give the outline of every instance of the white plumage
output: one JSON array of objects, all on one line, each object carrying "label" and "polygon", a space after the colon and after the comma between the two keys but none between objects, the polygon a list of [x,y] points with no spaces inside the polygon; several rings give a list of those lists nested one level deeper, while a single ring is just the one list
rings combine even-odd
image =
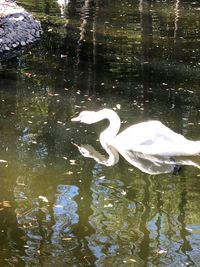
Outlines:
[{"label": "white plumage", "polygon": [[[84,111],[80,113],[78,117],[73,118],[72,121],[79,121],[88,124],[96,123],[104,119],[108,119],[110,123],[108,127],[100,134],[100,141],[102,146],[107,152],[109,156],[108,160],[104,164],[108,166],[114,165],[118,160],[118,152],[130,163],[141,169],[139,166],[141,165],[138,159],[149,163],[158,169],[162,166],[162,168],[167,165],[175,165],[175,162],[173,158],[180,156],[189,156],[198,155],[200,152],[200,141],[192,141],[187,139],[183,136],[173,131],[159,121],[154,120],[140,123],[131,126],[118,134],[121,123],[120,119],[116,112],[110,109],[103,109],[97,112],[91,111]],[[192,165],[198,167],[198,164],[185,160],[181,160],[180,164]],[[165,169],[169,171],[169,166]]]},{"label": "white plumage", "polygon": [[84,111],[80,113],[78,117],[72,119],[72,121],[79,121],[84,123],[89,124],[95,123],[104,119],[108,119],[110,123],[109,127],[104,131],[100,135],[100,140],[102,145],[106,145],[105,144],[114,146],[119,152],[122,150],[131,150],[151,155],[168,156],[185,156],[199,154],[200,152],[200,141],[192,141],[187,139],[183,136],[173,131],[159,121],[154,120],[140,123],[131,126],[126,129],[118,134],[120,127],[121,122],[118,115],[113,110],[109,109],[103,109],[97,112],[91,111]]}]

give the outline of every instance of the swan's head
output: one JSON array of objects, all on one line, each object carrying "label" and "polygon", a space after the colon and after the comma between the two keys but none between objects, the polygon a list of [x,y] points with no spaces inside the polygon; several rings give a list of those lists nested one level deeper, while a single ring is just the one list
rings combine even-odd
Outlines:
[{"label": "swan's head", "polygon": [[92,111],[82,111],[78,116],[71,119],[71,121],[77,121],[83,123],[89,124],[96,123],[98,120],[99,122],[99,119],[96,112]]}]

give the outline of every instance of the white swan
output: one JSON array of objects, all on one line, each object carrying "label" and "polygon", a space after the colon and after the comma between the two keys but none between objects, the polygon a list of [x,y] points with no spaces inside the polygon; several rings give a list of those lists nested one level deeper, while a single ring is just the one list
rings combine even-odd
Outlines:
[{"label": "white swan", "polygon": [[[104,164],[108,166],[114,165],[119,160],[118,152],[131,164],[135,165],[135,158],[145,159],[156,164],[175,164],[169,157],[199,155],[200,153],[200,141],[192,141],[187,139],[183,136],[173,131],[159,121],[149,121],[136,124],[129,127],[122,132],[118,134],[121,124],[119,116],[112,109],[103,109],[97,112],[93,111],[84,111],[79,114],[78,117],[72,118],[72,121],[79,121],[88,124],[96,123],[104,119],[108,119],[110,123],[107,129],[100,134],[100,142],[102,146],[107,152],[109,156],[108,160]],[[192,164],[186,164],[187,165],[194,165]]]}]

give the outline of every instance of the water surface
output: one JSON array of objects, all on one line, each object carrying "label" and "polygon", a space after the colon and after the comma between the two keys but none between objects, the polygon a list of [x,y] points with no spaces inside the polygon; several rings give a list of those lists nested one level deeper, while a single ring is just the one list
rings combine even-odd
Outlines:
[{"label": "water surface", "polygon": [[194,1],[142,1],[135,3],[128,1],[70,1],[61,15],[57,1],[18,1],[42,21],[44,35],[41,42],[24,53],[16,60],[2,64],[0,75],[0,159],[8,161],[0,163],[0,246],[0,266],[101,266],[199,266],[200,258],[200,214],[199,210],[200,196],[200,171],[192,167],[184,167],[178,175],[166,174],[153,176],[143,173],[120,158],[119,163],[112,167],[103,166],[90,159],[82,157],[72,142],[90,144],[103,153],[98,140],[99,133],[106,127],[107,123],[103,122],[93,125],[81,125],[71,122],[71,116],[85,109],[96,110],[105,107],[115,109],[122,120],[122,129],[133,123],[149,119],[158,119],[174,130],[193,140],[199,139],[200,125],[200,58],[199,3]]}]

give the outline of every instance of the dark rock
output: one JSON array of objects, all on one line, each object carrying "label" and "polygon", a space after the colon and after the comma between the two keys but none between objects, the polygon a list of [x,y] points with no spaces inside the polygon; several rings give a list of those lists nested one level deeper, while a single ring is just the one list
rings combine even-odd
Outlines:
[{"label": "dark rock", "polygon": [[20,52],[19,48],[23,49],[29,45],[37,41],[42,35],[42,31],[40,23],[31,16],[30,14],[10,0],[0,0],[0,8],[1,12],[0,19],[0,61],[10,58],[17,55],[17,52]]}]

